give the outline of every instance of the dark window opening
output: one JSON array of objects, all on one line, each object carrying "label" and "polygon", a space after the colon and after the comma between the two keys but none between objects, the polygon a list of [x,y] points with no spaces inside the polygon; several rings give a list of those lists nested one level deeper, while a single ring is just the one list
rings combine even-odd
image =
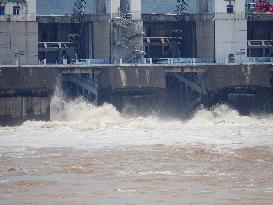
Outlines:
[{"label": "dark window opening", "polygon": [[5,6],[0,6],[0,15],[5,15]]},{"label": "dark window opening", "polygon": [[18,6],[14,6],[13,9],[13,15],[19,15],[20,13],[20,7]]},{"label": "dark window opening", "polygon": [[150,26],[149,26],[147,30],[147,34],[146,35],[147,37],[151,37],[152,35],[152,30]]}]

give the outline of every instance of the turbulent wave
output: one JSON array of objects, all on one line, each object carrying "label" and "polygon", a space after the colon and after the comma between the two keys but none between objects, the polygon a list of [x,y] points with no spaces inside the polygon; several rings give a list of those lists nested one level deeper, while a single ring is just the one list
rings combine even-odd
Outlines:
[{"label": "turbulent wave", "polygon": [[238,111],[233,109],[227,105],[217,105],[211,109],[207,109],[203,107],[199,108],[194,114],[192,118],[189,121],[190,124],[196,123],[194,124],[204,124],[211,123],[215,124],[222,123],[229,123],[233,124],[240,123],[240,124],[245,123],[251,123],[258,119],[257,117],[253,116],[241,116]]},{"label": "turbulent wave", "polygon": [[127,117],[117,111],[115,107],[109,104],[97,107],[81,99],[68,102],[63,100],[63,98],[56,95],[52,102],[51,122],[41,122],[29,121],[18,127],[6,127],[0,128],[0,138],[2,146],[45,147],[65,147],[88,148],[133,146],[164,145],[185,145],[185,147],[199,146],[200,147],[238,147],[268,146],[273,147],[273,116],[262,117],[248,116],[250,117],[240,116],[238,112],[225,105],[219,105],[210,110],[203,108],[198,109],[190,119],[173,119],[162,116],[138,117]]},{"label": "turbulent wave", "polygon": [[117,110],[112,104],[104,104],[103,106],[97,107],[93,105],[81,98],[71,101],[64,100],[61,93],[57,91],[57,94],[53,97],[51,107],[51,122],[41,122],[29,121],[24,123],[21,127],[32,129],[46,128],[61,129],[65,127],[77,130],[96,130],[119,129],[142,129],[146,130],[161,129],[182,129],[186,127],[208,126],[215,125],[233,125],[269,124],[269,125],[273,123],[273,116],[268,116],[259,117],[253,116],[242,116],[235,110],[226,105],[218,105],[211,109],[208,109],[201,107],[194,113],[190,119],[175,119],[173,118],[155,115],[147,117],[130,117],[119,112]]},{"label": "turbulent wave", "polygon": [[[61,99],[57,99],[58,104],[53,104],[51,114],[51,123],[65,123],[68,125],[75,126],[84,127],[92,129],[112,127],[121,122],[122,118],[119,112],[110,104],[106,104],[100,107],[97,107],[93,105],[88,103],[82,99],[78,99],[70,102],[65,102]],[[57,101],[52,101],[55,103]]]},{"label": "turbulent wave", "polygon": [[26,122],[25,125],[40,126],[47,128],[54,127],[69,127],[75,129],[88,129],[92,130],[114,128],[122,129],[137,128],[149,129],[166,128],[182,128],[186,126],[198,126],[218,124],[254,124],[273,123],[273,117],[271,116],[262,117],[248,116],[241,116],[238,111],[235,110],[226,105],[218,105],[211,109],[207,109],[203,107],[200,108],[194,113],[190,119],[175,119],[168,117],[164,118],[164,116],[136,117],[129,117],[117,111],[117,110],[112,104],[104,104],[103,106],[97,107],[93,105],[81,98],[71,101],[65,101],[60,93],[53,97],[51,108],[51,122]]}]

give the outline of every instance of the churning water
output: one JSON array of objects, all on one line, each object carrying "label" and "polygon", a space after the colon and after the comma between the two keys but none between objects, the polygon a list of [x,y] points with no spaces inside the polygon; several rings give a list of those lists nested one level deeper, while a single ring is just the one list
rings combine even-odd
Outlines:
[{"label": "churning water", "polygon": [[27,122],[18,127],[0,127],[0,204],[58,204],[125,205],[177,204],[273,204],[273,116],[247,117],[240,116],[238,112],[222,105],[211,110],[199,109],[189,120],[165,119],[156,116],[146,117],[124,117],[111,105],[105,105],[101,107],[95,107],[81,100],[65,103],[61,99],[55,97],[51,122]]}]

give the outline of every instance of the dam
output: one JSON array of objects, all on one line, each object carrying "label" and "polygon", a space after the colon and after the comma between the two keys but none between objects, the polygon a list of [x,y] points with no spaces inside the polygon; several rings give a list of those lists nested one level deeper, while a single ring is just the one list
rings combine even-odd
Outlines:
[{"label": "dam", "polygon": [[[63,5],[70,5],[72,13],[68,15],[36,15],[36,0],[0,0],[0,204],[10,205],[19,204],[40,204],[44,205],[63,204],[78,205],[82,204],[103,205],[162,205],[185,204],[198,205],[233,204],[237,205],[248,204],[270,205],[273,200],[273,42],[273,7],[268,0],[257,0],[257,4],[250,0],[166,0],[144,0],[154,7],[164,7],[171,2],[177,3],[177,11],[173,13],[142,13],[140,0],[73,0],[75,4],[65,0],[37,0],[38,5],[50,5],[55,8],[64,10]],[[93,2],[93,11],[88,11],[84,4]],[[187,1],[190,5],[190,10],[185,9]]]},{"label": "dam", "polygon": [[125,107],[127,113],[132,111],[146,115],[159,110],[163,114],[180,117],[190,115],[200,104],[209,107],[219,104],[228,104],[238,110],[243,114],[263,112],[272,112],[272,76],[273,68],[271,63],[254,64],[247,64],[232,64],[228,65],[212,64],[166,64],[162,65],[158,64],[138,64],[132,65],[128,64],[112,65],[114,64],[88,65],[46,65],[30,66],[24,65],[20,67],[12,66],[4,66],[0,67],[0,114],[0,120],[3,125],[22,123],[27,120],[50,120],[50,102],[58,81],[59,81],[65,94],[71,99],[81,97],[98,106],[108,103],[113,104],[118,110],[123,111]]},{"label": "dam", "polygon": [[7,6],[2,8],[4,12],[0,17],[1,36],[0,41],[0,124],[17,124],[29,120],[50,120],[50,103],[57,85],[61,88],[67,100],[76,99],[80,97],[93,104],[99,106],[105,103],[111,103],[120,111],[127,113],[134,112],[145,115],[155,112],[176,117],[189,116],[200,106],[210,108],[218,104],[226,104],[236,109],[242,114],[247,115],[251,113],[268,113],[272,111],[272,87],[273,43],[271,39],[273,26],[273,15],[265,13],[256,13],[248,8],[243,1],[197,1],[194,5],[194,12],[178,11],[173,14],[143,14],[141,10],[141,1],[124,0],[94,1],[92,13],[86,13],[84,9],[84,1],[78,0],[72,15],[36,15],[36,1],[30,0],[25,2],[16,2],[24,12],[13,14],[11,10],[13,2],[6,2]]}]

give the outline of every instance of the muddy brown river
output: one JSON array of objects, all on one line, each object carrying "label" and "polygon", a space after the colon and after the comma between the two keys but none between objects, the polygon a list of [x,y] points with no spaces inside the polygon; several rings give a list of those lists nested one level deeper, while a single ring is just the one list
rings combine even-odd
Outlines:
[{"label": "muddy brown river", "polygon": [[51,122],[27,122],[18,127],[0,127],[0,205],[7,205],[25,204],[58,205],[113,205],[193,204],[225,205],[229,204],[248,205],[273,205],[273,116],[260,116],[242,117],[235,111],[225,106],[221,106],[209,111],[201,108],[190,120],[163,119],[159,117],[123,117],[110,105],[96,108],[83,102],[74,102],[66,105],[61,112],[56,113],[53,117]]}]

